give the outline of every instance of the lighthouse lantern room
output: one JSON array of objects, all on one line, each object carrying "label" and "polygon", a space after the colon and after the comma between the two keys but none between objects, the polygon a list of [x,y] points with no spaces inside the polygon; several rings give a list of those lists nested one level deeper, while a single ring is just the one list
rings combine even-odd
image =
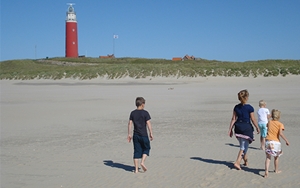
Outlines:
[{"label": "lighthouse lantern room", "polygon": [[66,41],[65,46],[66,44],[65,53],[65,57],[78,57],[78,42],[77,29],[77,25],[76,14],[74,10],[73,4],[69,4],[68,10],[66,14]]}]

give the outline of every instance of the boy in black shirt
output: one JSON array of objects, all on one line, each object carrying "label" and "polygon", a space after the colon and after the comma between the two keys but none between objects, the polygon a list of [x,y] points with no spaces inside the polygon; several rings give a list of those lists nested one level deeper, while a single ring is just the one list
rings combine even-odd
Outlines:
[{"label": "boy in black shirt", "polygon": [[[148,171],[147,170],[145,163],[146,157],[149,156],[150,148],[150,143],[149,138],[150,137],[151,142],[153,140],[152,129],[152,127],[150,121],[151,118],[149,113],[145,110],[144,109],[145,103],[145,99],[142,97],[137,97],[136,99],[136,103],[137,109],[133,110],[130,114],[128,125],[128,136],[127,138],[129,143],[133,138],[134,151],[133,160],[134,158],[135,173],[139,172],[138,171],[139,165],[138,166],[139,159],[141,159],[141,163],[140,164],[144,172]],[[133,135],[132,137],[131,134],[132,122],[134,126]],[[147,128],[148,128],[149,133],[149,137],[148,137]]]}]

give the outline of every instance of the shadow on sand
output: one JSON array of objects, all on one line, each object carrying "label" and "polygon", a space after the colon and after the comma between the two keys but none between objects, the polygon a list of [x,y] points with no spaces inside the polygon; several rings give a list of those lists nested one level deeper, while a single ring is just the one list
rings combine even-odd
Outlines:
[{"label": "shadow on sand", "polygon": [[[208,163],[213,164],[217,164],[224,165],[231,169],[235,169],[233,163],[233,162],[224,161],[211,159],[207,159],[199,157],[190,157],[190,159],[197,160]],[[259,173],[262,171],[264,171],[264,169],[252,169],[245,166],[241,166],[242,170],[248,172],[256,174],[260,176],[263,176]]]},{"label": "shadow on sand", "polygon": [[[231,143],[227,143],[224,145],[228,145],[234,147],[239,147],[237,148],[241,147],[239,145],[235,145]],[[255,150],[260,150],[260,148],[252,147],[250,146],[247,148]]]},{"label": "shadow on sand", "polygon": [[234,169],[233,162],[223,161],[211,159],[207,159],[199,157],[192,157],[189,159],[197,160],[208,163],[214,164],[218,164],[227,166],[227,167],[232,169],[233,167]]},{"label": "shadow on sand", "polygon": [[126,165],[119,163],[114,162],[111,160],[104,160],[103,162],[105,163],[103,164],[113,168],[117,168],[122,169],[129,172],[133,172],[135,168],[133,167],[135,166]]}]

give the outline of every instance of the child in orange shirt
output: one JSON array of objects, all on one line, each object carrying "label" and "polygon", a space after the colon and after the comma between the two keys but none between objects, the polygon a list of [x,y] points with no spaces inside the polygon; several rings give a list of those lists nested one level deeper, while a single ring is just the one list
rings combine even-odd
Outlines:
[{"label": "child in orange shirt", "polygon": [[269,167],[270,162],[271,160],[271,156],[275,157],[274,158],[275,173],[279,173],[282,172],[278,170],[279,157],[282,153],[280,140],[279,137],[283,138],[285,141],[287,146],[289,146],[289,142],[283,134],[284,126],[280,121],[279,123],[280,115],[280,111],[273,109],[271,113],[272,115],[272,120],[268,122],[267,126],[268,128],[268,133],[267,133],[265,150],[266,154],[265,167],[265,173],[264,178],[268,177]]}]

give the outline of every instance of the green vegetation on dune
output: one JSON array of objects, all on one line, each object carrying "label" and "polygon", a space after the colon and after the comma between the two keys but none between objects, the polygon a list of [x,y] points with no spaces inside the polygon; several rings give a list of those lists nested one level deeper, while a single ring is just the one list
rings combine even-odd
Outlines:
[{"label": "green vegetation on dune", "polygon": [[106,76],[111,79],[116,79],[128,76],[134,78],[144,78],[148,76],[154,77],[156,76],[171,77],[196,77],[217,76],[221,76],[232,77],[230,76],[256,77],[260,75],[266,77],[282,75],[282,76],[291,75],[300,75],[300,60],[266,60],[242,62],[224,62],[212,60],[207,60],[203,59],[197,60],[174,61],[162,59],[123,58],[108,59],[92,58],[50,58],[52,59],[28,60],[16,60],[4,61],[0,63],[0,79],[36,79],[34,78],[53,79],[70,78],[89,79]]}]

